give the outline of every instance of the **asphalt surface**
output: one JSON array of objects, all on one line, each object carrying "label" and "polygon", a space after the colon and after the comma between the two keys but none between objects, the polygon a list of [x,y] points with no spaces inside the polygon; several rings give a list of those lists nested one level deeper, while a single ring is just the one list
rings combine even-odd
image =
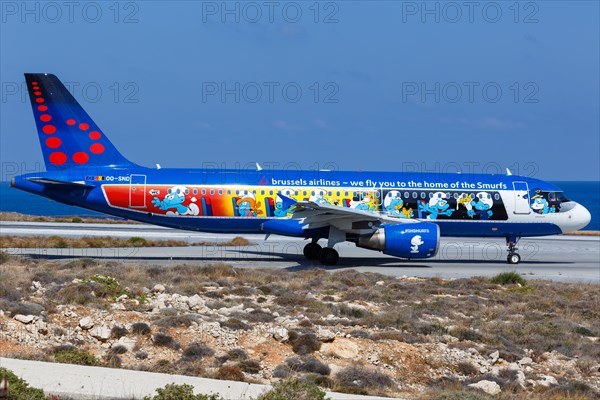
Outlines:
[{"label": "asphalt surface", "polygon": [[182,231],[147,225],[88,224],[68,223],[6,222],[0,222],[0,235],[81,237],[86,236],[108,236],[126,238],[137,236],[155,240],[182,240],[190,243],[227,241],[238,235],[249,239],[252,245],[239,247],[205,246],[174,247],[166,248],[58,249],[35,248],[31,249],[7,249],[10,253],[54,259],[81,257],[103,258],[128,262],[155,264],[170,264],[181,263],[201,265],[208,262],[223,261],[240,268],[273,267],[294,271],[319,267],[329,270],[353,269],[364,272],[375,272],[388,275],[453,278],[477,276],[492,276],[505,271],[517,271],[527,277],[563,281],[600,283],[600,237],[560,236],[521,239],[518,249],[523,261],[517,265],[506,264],[506,247],[503,239],[473,238],[442,238],[438,255],[432,259],[422,260],[403,260],[377,252],[358,248],[350,243],[336,245],[341,258],[337,266],[327,267],[305,259],[302,254],[303,247],[307,242],[300,239],[272,236],[266,242],[263,235],[251,235],[213,234]]}]

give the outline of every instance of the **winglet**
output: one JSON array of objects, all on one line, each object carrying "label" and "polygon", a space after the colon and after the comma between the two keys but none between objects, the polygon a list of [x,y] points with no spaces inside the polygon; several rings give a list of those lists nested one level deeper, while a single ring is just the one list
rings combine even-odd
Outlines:
[{"label": "winglet", "polygon": [[282,200],[282,208],[283,210],[287,210],[296,205],[297,201],[280,193],[278,195]]}]

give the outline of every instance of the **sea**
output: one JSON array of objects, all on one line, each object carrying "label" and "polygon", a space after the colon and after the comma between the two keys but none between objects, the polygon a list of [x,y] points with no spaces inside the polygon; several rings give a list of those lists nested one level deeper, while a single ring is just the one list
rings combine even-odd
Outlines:
[{"label": "sea", "polygon": [[[87,217],[108,218],[107,215],[84,209],[55,202],[48,199],[15,189],[10,187],[9,182],[0,182],[0,212],[14,212],[33,215],[44,216],[76,216]],[[582,230],[589,230],[600,231],[600,181],[564,181],[560,182],[552,182],[562,189],[567,197],[583,205],[591,212],[592,218],[590,224]]]}]

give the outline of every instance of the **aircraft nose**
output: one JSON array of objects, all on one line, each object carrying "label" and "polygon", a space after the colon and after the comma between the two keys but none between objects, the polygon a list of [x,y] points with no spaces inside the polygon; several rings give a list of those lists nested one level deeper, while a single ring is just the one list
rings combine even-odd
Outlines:
[{"label": "aircraft nose", "polygon": [[581,204],[577,203],[573,216],[574,222],[577,226],[575,230],[583,229],[590,223],[591,219],[591,214],[588,209]]}]

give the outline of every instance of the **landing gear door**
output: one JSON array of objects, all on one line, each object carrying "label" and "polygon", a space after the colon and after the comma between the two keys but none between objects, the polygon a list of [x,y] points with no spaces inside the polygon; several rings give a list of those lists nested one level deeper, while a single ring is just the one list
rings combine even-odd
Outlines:
[{"label": "landing gear door", "polygon": [[146,194],[145,196],[146,188],[146,175],[142,175],[132,174],[130,177],[130,183],[129,204],[131,208],[146,208]]},{"label": "landing gear door", "polygon": [[529,194],[528,186],[527,182],[513,182],[514,196],[514,214],[528,214],[531,212]]}]

